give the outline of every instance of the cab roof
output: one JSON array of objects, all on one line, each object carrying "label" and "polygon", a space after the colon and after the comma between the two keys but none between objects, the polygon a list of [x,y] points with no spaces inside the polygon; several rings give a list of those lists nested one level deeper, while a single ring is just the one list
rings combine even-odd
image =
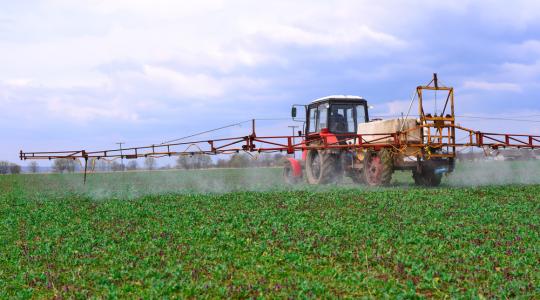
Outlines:
[{"label": "cab roof", "polygon": [[354,102],[366,102],[366,101],[363,97],[350,95],[329,95],[331,96],[326,96],[312,101],[312,104],[326,101],[333,100],[344,100]]}]

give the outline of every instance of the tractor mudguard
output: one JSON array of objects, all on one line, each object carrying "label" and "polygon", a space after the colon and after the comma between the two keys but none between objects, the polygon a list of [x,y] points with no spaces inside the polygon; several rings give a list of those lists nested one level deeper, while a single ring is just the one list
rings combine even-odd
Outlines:
[{"label": "tractor mudguard", "polygon": [[332,133],[328,132],[328,129],[322,129],[320,133],[320,135],[327,144],[338,144],[338,139],[336,135]]},{"label": "tractor mudguard", "polygon": [[295,177],[301,177],[302,175],[302,167],[299,161],[293,158],[289,157],[285,158],[288,160],[291,166],[292,170],[292,175]]}]

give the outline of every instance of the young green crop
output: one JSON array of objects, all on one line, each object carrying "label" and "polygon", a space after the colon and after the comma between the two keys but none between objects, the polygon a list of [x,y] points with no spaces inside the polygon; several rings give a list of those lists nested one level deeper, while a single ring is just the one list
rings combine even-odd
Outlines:
[{"label": "young green crop", "polygon": [[[534,298],[540,295],[540,185],[491,186],[474,188],[417,189],[404,184],[388,189],[367,189],[351,185],[339,186],[286,188],[280,183],[279,171],[273,170],[257,175],[264,179],[263,191],[238,191],[248,181],[242,171],[226,170],[207,173],[206,178],[227,178],[231,185],[222,189],[223,193],[192,193],[196,188],[181,190],[180,186],[196,185],[191,175],[172,176],[166,173],[94,174],[86,188],[79,184],[79,175],[27,175],[0,176],[0,298],[105,297],[139,298],[184,297],[306,297],[310,298],[333,297],[437,297],[515,297]],[[162,186],[143,194],[127,182],[134,179],[142,185],[141,190],[161,182]],[[106,183],[102,193],[96,191],[99,182]],[[150,174],[157,177],[143,179]]]}]

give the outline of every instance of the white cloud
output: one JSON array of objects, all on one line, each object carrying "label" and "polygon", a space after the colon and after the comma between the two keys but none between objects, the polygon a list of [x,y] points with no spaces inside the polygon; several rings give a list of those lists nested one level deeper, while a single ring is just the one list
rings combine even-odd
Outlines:
[{"label": "white cloud", "polygon": [[371,45],[376,44],[391,47],[400,47],[405,45],[406,43],[393,35],[376,31],[364,25],[360,26],[354,26],[332,27],[321,30],[317,27],[315,31],[293,26],[277,25],[275,26],[267,26],[257,29],[256,34],[260,34],[279,43],[292,44],[303,46],[321,46],[334,48],[338,49],[344,47],[362,43],[365,45]]},{"label": "white cloud", "polygon": [[511,44],[508,48],[507,52],[509,56],[523,59],[530,58],[530,57],[535,58],[540,56],[540,40],[530,39],[516,44]]},{"label": "white cloud", "polygon": [[509,78],[513,78],[515,80],[530,82],[532,80],[538,80],[537,76],[540,76],[540,57],[537,58],[539,59],[532,63],[526,64],[528,63],[506,63],[502,64],[500,68],[500,72]]},{"label": "white cloud", "polygon": [[505,1],[477,1],[471,2],[470,7],[477,11],[478,11],[478,18],[488,24],[493,24],[493,27],[517,30],[524,30],[531,26],[539,24],[540,16],[540,2],[535,0],[514,0],[509,6],[509,3]]},{"label": "white cloud", "polygon": [[464,126],[464,127],[484,132],[517,134],[529,134],[536,135],[540,134],[540,126],[538,122],[540,115],[540,110],[517,110],[510,112],[506,111],[501,113],[486,114],[482,113],[476,113],[472,114],[468,113],[458,115],[457,120],[458,125]]},{"label": "white cloud", "polygon": [[[381,117],[385,119],[397,118],[402,116],[410,118],[417,118],[419,114],[418,101],[416,96],[413,101],[411,105],[411,99],[407,100],[394,100],[383,103],[374,107],[373,112],[369,112],[376,117]],[[424,112],[427,114],[432,114],[436,113],[440,114],[444,105],[444,99],[438,101],[437,106],[435,111],[435,101],[432,99],[424,99],[423,104]],[[448,113],[448,107],[447,110],[445,113]]]},{"label": "white cloud", "polygon": [[[187,16],[200,13],[204,13],[210,11],[217,11],[224,8],[227,2],[223,0],[204,0],[193,2],[188,2],[172,0],[155,0],[151,1],[145,0],[117,0],[113,1],[105,0],[86,0],[89,9],[103,14],[112,14],[118,12],[131,12],[141,14],[164,17],[172,17]],[[73,1],[61,0],[54,0],[53,2],[65,4],[68,4]]]},{"label": "white cloud", "polygon": [[9,79],[4,81],[4,82],[7,86],[16,87],[23,87],[27,86],[31,83],[31,79],[25,78],[17,78],[15,79]]},{"label": "white cloud", "polygon": [[198,98],[221,97],[235,89],[243,89],[248,90],[255,87],[260,88],[265,84],[263,81],[245,77],[225,77],[219,78],[204,74],[186,74],[170,69],[162,67],[149,65],[144,65],[144,79],[154,84],[168,88],[174,91],[176,95],[180,97]]},{"label": "white cloud", "polygon": [[[384,103],[381,103],[382,107],[380,108],[377,106],[373,107],[375,112],[374,115],[380,115],[386,118],[390,118],[400,116],[403,112],[404,116],[409,110],[410,100],[395,100]],[[410,111],[410,115],[417,115],[417,101],[412,106]]]},{"label": "white cloud", "polygon": [[148,65],[144,65],[144,74],[148,80],[158,84],[163,84],[177,91],[181,96],[196,97],[215,97],[223,95],[224,89],[222,82],[204,74],[185,75],[170,69]]},{"label": "white cloud", "polygon": [[55,98],[49,100],[47,104],[47,110],[58,118],[68,119],[80,123],[88,123],[89,121],[93,121],[97,119],[113,119],[119,121],[128,121],[133,122],[138,120],[139,116],[135,112],[131,112],[113,101],[104,105],[101,103],[84,103],[68,101],[61,99]]},{"label": "white cloud", "polygon": [[[383,1],[353,0],[321,1],[300,0],[296,1],[203,0],[199,1],[146,0],[46,0],[30,7],[16,7],[18,2],[7,2],[0,13],[0,20],[10,18],[0,27],[0,99],[3,111],[11,112],[9,125],[26,121],[43,127],[74,122],[78,124],[127,122],[136,126],[152,118],[176,124],[187,119],[202,121],[206,129],[211,123],[254,114],[272,114],[280,112],[285,103],[315,98],[335,91],[346,93],[359,91],[370,100],[405,99],[413,87],[436,70],[444,70],[445,84],[460,84],[479,99],[487,94],[487,90],[521,92],[524,100],[540,75],[540,43],[534,35],[540,19],[539,2],[519,0],[511,4],[501,1]],[[408,109],[409,100],[396,100],[379,106],[375,112],[398,114]],[[498,41],[484,47],[481,57],[472,48],[478,40]],[[459,50],[441,48],[441,37],[459,45]],[[197,114],[197,110],[218,112],[211,116]],[[508,40],[516,44],[508,48]]]},{"label": "white cloud", "polygon": [[502,82],[498,82],[476,81],[465,81],[462,88],[469,90],[476,90],[493,91],[495,92],[500,91],[519,92],[523,91],[520,85],[514,83]]}]

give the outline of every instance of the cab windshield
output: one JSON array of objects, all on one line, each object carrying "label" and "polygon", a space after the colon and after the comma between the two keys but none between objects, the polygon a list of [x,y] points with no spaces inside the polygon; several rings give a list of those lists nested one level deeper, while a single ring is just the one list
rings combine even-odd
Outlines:
[{"label": "cab windshield", "polygon": [[357,129],[358,123],[365,123],[365,108],[364,104],[342,103],[323,103],[316,106],[309,107],[308,132],[311,133],[320,132],[321,129],[326,128],[331,132],[339,134],[352,133],[356,133]]}]

